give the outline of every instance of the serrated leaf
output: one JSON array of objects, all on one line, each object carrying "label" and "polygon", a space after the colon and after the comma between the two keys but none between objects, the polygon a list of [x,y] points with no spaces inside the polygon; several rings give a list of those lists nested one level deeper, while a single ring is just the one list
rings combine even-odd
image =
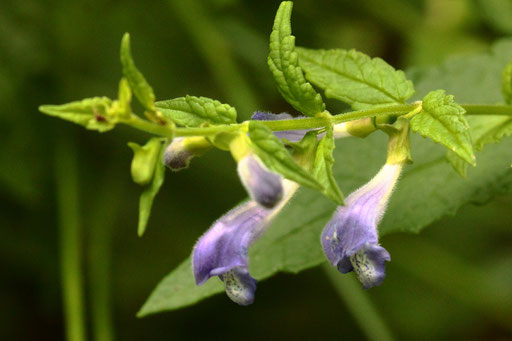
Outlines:
[{"label": "serrated leaf", "polygon": [[200,127],[203,123],[218,124],[229,124],[236,123],[237,112],[235,108],[212,99],[204,97],[187,96],[163,101],[156,102],[155,105],[164,116],[179,125],[187,127]]},{"label": "serrated leaf", "polygon": [[445,90],[437,90],[431,92],[424,97],[421,112],[411,119],[411,129],[425,137],[429,137],[435,142],[442,144],[450,150],[454,152],[465,161],[471,165],[475,165],[475,157],[473,153],[471,138],[469,131],[469,126],[463,115],[465,111],[461,106],[454,102],[453,96],[445,94]]},{"label": "serrated leaf", "polygon": [[502,93],[506,103],[508,104],[512,104],[512,60],[504,69],[502,75]]},{"label": "serrated leaf", "polygon": [[131,55],[130,44],[130,35],[126,32],[122,39],[120,55],[121,55],[121,62],[124,76],[125,76],[132,90],[136,97],[145,109],[154,112],[155,108],[154,104],[155,100],[155,96],[152,88],[148,83],[145,78],[135,65],[135,64]]},{"label": "serrated leaf", "polygon": [[299,47],[295,49],[299,55],[299,63],[305,72],[308,80],[316,86],[324,90],[326,97],[340,100],[349,104],[356,110],[368,108],[372,106],[403,103],[415,93],[413,83],[407,79],[403,71],[395,69],[380,58],[371,58],[363,53],[352,50],[333,49],[329,50],[313,50]]},{"label": "serrated leaf", "polygon": [[268,65],[274,77],[279,91],[285,100],[289,103],[297,110],[308,116],[312,116],[325,110],[325,105],[321,97],[304,77],[304,73],[298,63],[298,57],[295,48],[295,37],[291,35],[291,22],[290,22],[293,3],[289,1],[285,1],[281,3],[276,15],[272,32],[270,36],[270,49],[268,59]]},{"label": "serrated leaf", "polygon": [[252,143],[255,152],[270,170],[279,174],[288,179],[296,182],[299,184],[315,189],[322,190],[322,185],[316,181],[314,177],[296,163],[281,141],[273,134],[273,132],[262,123],[257,121],[249,121],[249,137]]},{"label": "serrated leaf", "polygon": [[168,141],[165,139],[158,139],[160,144],[160,148],[154,170],[153,181],[146,188],[140,196],[139,205],[138,235],[142,236],[145,232],[150,215],[153,202],[154,198],[158,193],[164,181],[165,173],[165,166],[162,161],[165,149],[165,143]]},{"label": "serrated leaf", "polygon": [[131,175],[134,182],[140,185],[147,185],[153,178],[157,164],[162,161],[158,159],[161,153],[161,147],[162,143],[160,138],[151,138],[143,147],[133,142],[129,142],[128,146],[133,150],[134,154],[131,165]]},{"label": "serrated leaf", "polygon": [[114,128],[115,124],[109,116],[109,110],[113,102],[108,97],[94,97],[61,105],[43,105],[39,107],[40,111],[48,115],[57,117],[83,126],[91,130],[96,130],[100,132],[104,132]]},{"label": "serrated leaf", "polygon": [[[512,171],[509,166],[509,159],[512,148],[512,138],[497,145],[491,145],[479,154],[479,163],[477,167],[469,169],[467,179],[463,179],[453,172],[445,159],[445,150],[439,146],[414,135],[411,140],[416,162],[406,167],[379,228],[381,236],[398,232],[417,233],[430,224],[444,216],[455,214],[459,207],[475,200],[491,198],[498,191],[512,191]],[[319,235],[325,224],[330,218],[335,207],[333,203],[307,189],[302,189],[284,209],[264,235],[250,250],[250,272],[258,281],[267,278],[278,272],[298,272],[326,261],[318,241]],[[417,83],[419,96],[426,94],[430,89],[441,87],[454,94],[466,103],[497,102],[501,99],[499,77],[512,52],[512,40],[496,45],[493,53],[452,59],[438,67],[425,71]],[[351,191],[361,186],[377,172],[385,161],[385,136],[373,134],[363,140],[345,139],[336,146],[335,156],[338,161],[334,166],[333,172],[336,179],[343,180],[342,184],[344,191]],[[140,317],[168,310],[176,309],[195,303],[201,299],[223,291],[220,281],[212,279],[201,287],[194,286],[190,263],[185,262],[160,282],[140,311]],[[380,243],[386,246],[386,237]]]},{"label": "serrated leaf", "polygon": [[333,152],[335,147],[333,133],[333,128],[331,124],[327,128],[326,134],[320,141],[317,146],[313,169],[313,175],[323,187],[322,192],[328,197],[338,204],[343,204],[343,195],[337,184],[332,172],[332,168],[334,163]]}]

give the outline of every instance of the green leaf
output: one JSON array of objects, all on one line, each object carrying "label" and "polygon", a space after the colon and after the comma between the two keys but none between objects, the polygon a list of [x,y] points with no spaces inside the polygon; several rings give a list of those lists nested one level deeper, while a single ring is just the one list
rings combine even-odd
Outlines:
[{"label": "green leaf", "polygon": [[187,96],[163,101],[156,102],[155,106],[159,109],[163,116],[175,122],[176,124],[187,127],[200,127],[203,123],[220,124],[229,124],[236,123],[237,114],[236,109],[227,104],[224,104],[216,100],[204,97]]},{"label": "green leaf", "polygon": [[512,135],[512,118],[508,117],[495,117],[490,116],[485,118],[488,118],[482,128],[479,138],[475,141],[475,148],[481,151],[486,144],[495,143],[499,143],[504,137]]},{"label": "green leaf", "polygon": [[504,68],[502,76],[502,93],[507,104],[512,104],[512,61]]},{"label": "green leaf", "polygon": [[[406,166],[379,229],[382,236],[398,232],[416,233],[442,217],[455,214],[462,205],[491,197],[497,193],[512,190],[512,171],[509,164],[512,139],[503,140],[500,144],[490,145],[479,153],[479,165],[468,170],[467,179],[463,179],[450,169],[450,165],[445,161],[445,149],[413,134],[411,143],[415,158],[415,164]],[[260,281],[279,272],[296,273],[324,262],[325,258],[318,242],[320,233],[337,205],[308,189],[301,189],[293,199],[276,218],[272,225],[257,243],[250,249],[250,273]],[[416,73],[416,84],[420,97],[433,88],[444,88],[466,103],[496,102],[500,100],[500,75],[512,52],[512,41],[505,41],[495,46],[493,53],[466,57],[453,58],[441,66]],[[385,162],[386,137],[382,134],[373,134],[364,139],[342,139],[333,153],[338,161],[332,170],[336,179],[340,180],[344,191],[352,191],[371,179]],[[162,280],[139,312],[140,316],[176,309],[195,303],[201,299],[223,291],[218,279],[212,279],[203,286],[194,286],[193,274],[188,260]],[[386,247],[386,237],[380,242]],[[473,117],[469,123],[473,126]]]},{"label": "green leaf", "polygon": [[453,151],[449,150],[446,153],[446,158],[452,167],[461,177],[466,178],[467,176],[467,172],[468,164],[455,153]]},{"label": "green leaf", "polygon": [[94,97],[61,105],[43,105],[39,107],[40,111],[48,115],[53,116],[82,125],[88,129],[103,132],[113,129],[116,123],[111,119],[109,110],[113,102],[108,97]]},{"label": "green leaf", "polygon": [[387,105],[395,103],[403,103],[414,94],[413,83],[407,79],[403,71],[395,69],[380,58],[371,58],[363,53],[352,50],[348,51],[340,49],[324,50],[316,50],[301,48],[296,48],[299,55],[299,63],[305,72],[308,80],[316,86],[324,90],[326,97],[340,100],[349,104],[356,110],[364,109],[378,105]]},{"label": "green leaf", "polygon": [[443,145],[455,153],[465,161],[471,165],[475,165],[475,157],[473,153],[471,138],[469,131],[469,126],[464,117],[465,110],[454,101],[452,95],[446,95],[444,90],[437,90],[431,92],[424,97],[421,112],[411,119],[411,129],[425,137],[430,137],[433,141]]},{"label": "green leaf", "polygon": [[296,163],[281,141],[273,134],[273,132],[262,123],[257,121],[249,121],[249,137],[253,145],[254,151],[268,168],[272,171],[280,174],[284,177],[297,183],[311,188],[321,190],[323,187],[313,176]]},{"label": "green leaf", "polygon": [[322,138],[317,147],[313,168],[313,175],[323,187],[322,193],[340,205],[343,204],[343,195],[337,184],[332,172],[332,168],[334,163],[333,153],[335,146],[333,134],[333,128],[331,124],[327,128],[326,135]]},{"label": "green leaf", "polygon": [[155,96],[152,87],[148,83],[145,78],[135,65],[131,55],[130,44],[130,35],[126,32],[122,39],[120,55],[121,53],[121,60],[123,71],[123,73],[135,95],[144,108],[154,113],[155,109],[154,103],[155,101]]},{"label": "green leaf", "polygon": [[193,277],[191,260],[189,257],[173,271],[164,278],[158,286],[159,290],[155,290],[144,305],[137,314],[138,317],[142,317],[159,312],[163,311],[176,309],[193,304],[216,293],[224,291],[224,286],[219,278],[213,278],[201,286],[197,286]]},{"label": "green leaf", "polygon": [[297,53],[295,50],[295,37],[291,35],[291,25],[290,20],[293,3],[289,1],[283,1],[276,14],[272,32],[270,36],[270,50],[268,58],[268,65],[274,77],[279,91],[285,100],[289,103],[297,110],[308,116],[313,116],[325,110],[325,105],[322,100],[321,95],[316,92],[310,83],[305,80],[303,71],[299,65]]},{"label": "green leaf", "polygon": [[157,194],[164,181],[165,173],[165,166],[162,161],[165,149],[165,143],[168,141],[165,139],[158,139],[160,144],[154,172],[153,180],[151,184],[149,184],[140,196],[139,207],[138,236],[142,236],[146,230],[147,224],[149,219],[154,198]]},{"label": "green leaf", "polygon": [[127,80],[123,77],[119,83],[118,98],[119,107],[118,112],[119,116],[126,117],[126,118],[130,116],[131,112],[131,105],[130,107],[132,95],[131,90],[131,89]]},{"label": "green leaf", "polygon": [[134,154],[131,165],[131,175],[134,182],[141,185],[147,185],[153,178],[156,165],[162,161],[158,159],[161,153],[161,147],[162,143],[160,138],[151,138],[143,147],[135,143],[129,141],[128,146],[133,150]]}]

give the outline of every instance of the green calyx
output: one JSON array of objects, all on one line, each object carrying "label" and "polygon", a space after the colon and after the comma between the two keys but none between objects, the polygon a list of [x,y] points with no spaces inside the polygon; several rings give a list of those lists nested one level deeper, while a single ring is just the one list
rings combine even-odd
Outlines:
[{"label": "green calyx", "polygon": [[162,144],[162,139],[154,137],[150,139],[143,147],[135,143],[129,141],[128,146],[133,150],[134,154],[131,165],[131,174],[134,182],[140,185],[147,185],[153,178],[156,163],[159,162],[158,158]]},{"label": "green calyx", "polygon": [[409,122],[406,118],[400,117],[392,124],[384,124],[379,126],[380,129],[389,135],[389,139],[387,149],[387,155],[386,164],[398,164],[411,163],[413,162],[411,154],[410,141],[410,127]]},{"label": "green calyx", "polygon": [[347,122],[346,127],[347,131],[350,135],[363,138],[367,136],[373,132],[377,129],[373,119],[369,117],[361,119]]},{"label": "green calyx", "polygon": [[230,136],[222,136],[220,138],[229,139],[229,149],[233,157],[237,163],[250,154],[254,152],[251,146],[251,142],[249,138],[245,132],[241,132],[237,134],[230,134]]}]

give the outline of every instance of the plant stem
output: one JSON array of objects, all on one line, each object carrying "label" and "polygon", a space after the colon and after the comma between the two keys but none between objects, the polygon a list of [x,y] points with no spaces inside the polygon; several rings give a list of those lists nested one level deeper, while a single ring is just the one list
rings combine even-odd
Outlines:
[{"label": "plant stem", "polygon": [[512,116],[512,105],[490,105],[468,104],[463,104],[461,105],[466,111],[466,115],[499,115]]},{"label": "plant stem", "polygon": [[[159,125],[142,119],[135,115],[133,115],[126,123],[138,129],[152,134],[169,137],[204,136],[214,135],[220,132],[234,132],[241,129],[243,124],[219,125],[204,127],[178,128],[173,128],[169,126]],[[337,124],[365,118],[386,115],[394,115],[399,116],[413,113],[421,107],[421,103],[414,103],[412,104],[405,104],[393,105],[349,112],[332,116],[330,120],[332,124]],[[297,119],[266,121],[260,121],[266,126],[273,131],[312,129],[322,128],[326,126],[328,118],[324,116],[320,117],[312,117]],[[461,106],[466,110],[466,115],[501,115],[512,116],[512,106],[508,105],[483,105],[465,104]]]},{"label": "plant stem", "polygon": [[155,135],[172,138],[174,134],[174,129],[168,126],[164,125],[159,125],[147,120],[142,119],[136,115],[132,114],[129,120],[122,122],[129,125],[142,131],[144,131]]},{"label": "plant stem", "polygon": [[67,340],[80,341],[86,340],[83,289],[83,280],[81,268],[81,258],[79,198],[79,180],[75,149],[71,139],[67,138],[61,140],[57,147],[56,151],[54,167],[56,185],[57,203],[59,220],[61,277],[63,294],[63,306],[66,329]]},{"label": "plant stem", "polygon": [[394,340],[390,330],[369,298],[366,292],[364,292],[356,278],[350,274],[341,275],[335,268],[331,267],[329,263],[324,263],[323,267],[327,276],[341,299],[344,303],[368,339],[376,341],[389,341]]}]

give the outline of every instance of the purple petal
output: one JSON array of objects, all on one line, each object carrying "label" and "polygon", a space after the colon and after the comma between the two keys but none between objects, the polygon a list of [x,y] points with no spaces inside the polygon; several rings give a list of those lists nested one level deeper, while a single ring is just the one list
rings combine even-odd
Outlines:
[{"label": "purple petal", "polygon": [[222,275],[236,267],[248,269],[248,249],[251,243],[266,229],[267,225],[265,220],[273,211],[262,207],[253,201],[249,201],[234,208],[214,223],[212,227],[202,236],[196,245],[193,252],[193,264],[194,274],[197,285],[201,285],[207,281],[210,277]]},{"label": "purple petal", "polygon": [[269,225],[271,220],[292,196],[298,187],[297,183],[287,180],[283,180],[284,197],[280,204],[272,209],[266,209],[254,201],[249,201],[239,205],[227,213],[214,223],[210,229],[201,237],[195,246],[192,255],[193,270],[197,285],[203,285],[211,276],[218,276],[224,282],[227,295],[235,302],[241,305],[249,305],[254,299],[254,293],[256,289],[256,280],[250,276],[248,269],[248,250],[251,244],[259,238]]},{"label": "purple petal", "polygon": [[[253,120],[260,120],[264,121],[271,120],[284,120],[297,119],[301,119],[306,118],[302,116],[298,117],[294,117],[287,113],[273,114],[272,113],[260,112],[256,111],[251,118]],[[279,138],[284,138],[292,142],[299,142],[309,130],[305,129],[300,130],[277,131],[273,134]]]},{"label": "purple petal", "polygon": [[377,226],[383,214],[392,191],[401,171],[402,165],[385,165],[373,179],[365,185],[349,195],[346,201],[346,206],[339,206],[331,219],[327,224],[322,233],[321,240],[325,254],[333,266],[337,266],[340,272],[345,273],[355,270],[364,288],[369,288],[381,283],[384,278],[384,262],[390,260],[389,254],[385,249],[378,245],[378,239]]},{"label": "purple petal", "polygon": [[282,176],[268,170],[257,156],[253,154],[250,154],[238,162],[238,171],[241,181],[252,199],[261,205],[268,208],[272,208],[279,202],[283,195]]},{"label": "purple petal", "polygon": [[293,119],[295,118],[291,115],[287,113],[274,114],[272,113],[262,112],[256,111],[251,118],[253,120],[259,120],[263,121],[272,120],[286,120]]}]

